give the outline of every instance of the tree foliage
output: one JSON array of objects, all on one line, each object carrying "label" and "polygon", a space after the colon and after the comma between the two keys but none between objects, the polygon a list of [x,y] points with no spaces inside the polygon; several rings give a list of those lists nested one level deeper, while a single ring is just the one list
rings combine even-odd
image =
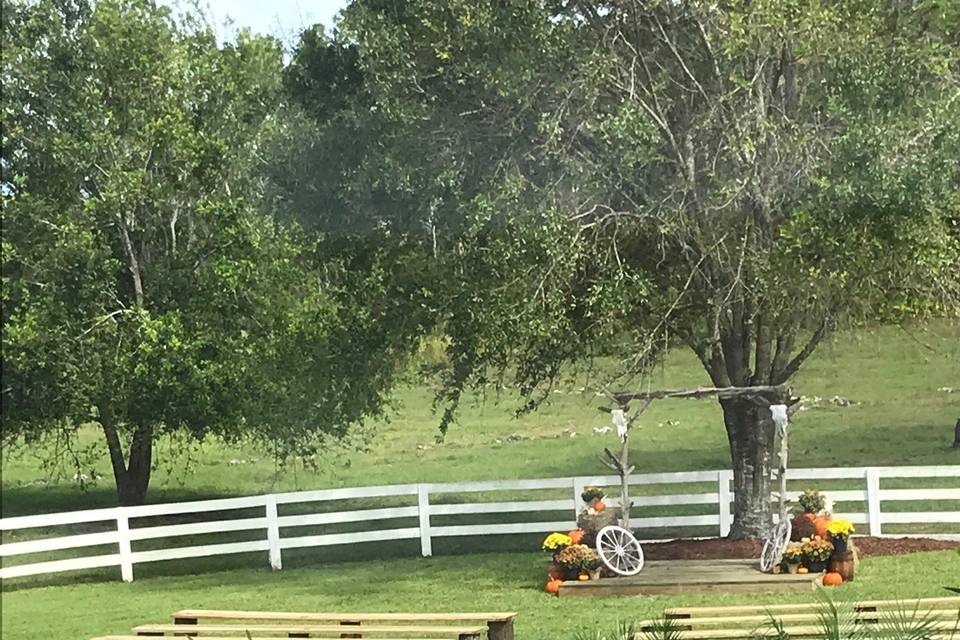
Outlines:
[{"label": "tree foliage", "polygon": [[[396,278],[415,263],[418,288],[408,306],[434,309],[424,327],[450,336],[450,363],[441,400],[447,400],[444,429],[463,388],[484,383],[492,371],[515,371],[517,385],[529,395],[543,389],[565,365],[615,345],[624,351],[623,373],[641,373],[668,344],[692,348],[716,386],[778,385],[789,381],[825,336],[846,323],[957,313],[960,266],[960,116],[957,9],[925,0],[892,3],[777,0],[723,3],[661,0],[616,2],[459,2],[357,0],[347,10],[338,34],[307,33],[288,69],[288,90],[317,128],[299,158],[324,157],[326,169],[287,196],[315,226],[405,255],[392,266]],[[722,401],[734,467],[737,495],[734,535],[760,534],[770,525],[769,476],[774,427],[765,409],[747,400]],[[336,208],[309,199],[309,193],[336,192]],[[345,154],[335,145],[352,141]]]},{"label": "tree foliage", "polygon": [[327,260],[324,270],[348,274],[332,283],[319,268],[315,243],[260,211],[264,183],[260,168],[280,102],[281,50],[274,40],[241,33],[235,41],[219,47],[210,29],[192,21],[178,22],[146,0],[104,0],[95,4],[49,0],[33,3],[3,2],[3,435],[6,445],[71,432],[86,422],[98,422],[106,437],[121,503],[142,502],[148,486],[154,440],[163,433],[259,438],[279,455],[310,452],[366,416],[381,411],[396,363],[368,329],[378,324],[374,313],[359,307],[357,292],[378,287],[377,272],[348,273],[350,266]]}]

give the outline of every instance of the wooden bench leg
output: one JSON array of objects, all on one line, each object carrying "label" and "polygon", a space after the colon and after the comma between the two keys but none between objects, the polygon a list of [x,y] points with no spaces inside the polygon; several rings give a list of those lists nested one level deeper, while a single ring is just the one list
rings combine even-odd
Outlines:
[{"label": "wooden bench leg", "polygon": [[513,620],[497,621],[488,621],[488,640],[514,640],[514,629]]},{"label": "wooden bench leg", "polygon": [[854,610],[856,616],[855,620],[857,623],[866,625],[877,624],[880,622],[880,614],[876,606],[856,606]]},{"label": "wooden bench leg", "polygon": [[[339,638],[362,638],[362,634],[358,633],[341,633]],[[362,622],[358,621],[343,621],[339,623],[342,626],[360,626]]]}]

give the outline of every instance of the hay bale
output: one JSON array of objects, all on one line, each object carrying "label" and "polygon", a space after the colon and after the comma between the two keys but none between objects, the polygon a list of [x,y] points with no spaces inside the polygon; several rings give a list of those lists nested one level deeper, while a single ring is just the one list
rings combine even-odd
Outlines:
[{"label": "hay bale", "polygon": [[620,523],[621,512],[619,508],[608,508],[601,512],[590,513],[586,508],[580,512],[577,518],[577,527],[585,532],[583,543],[591,547],[595,547],[596,537],[597,533],[606,526],[616,525]]}]

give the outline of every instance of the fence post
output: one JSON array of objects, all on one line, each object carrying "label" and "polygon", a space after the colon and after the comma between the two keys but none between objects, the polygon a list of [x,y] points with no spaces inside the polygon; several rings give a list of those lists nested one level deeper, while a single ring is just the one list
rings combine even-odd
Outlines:
[{"label": "fence post", "polygon": [[579,514],[581,500],[581,495],[585,488],[585,484],[582,478],[578,477],[574,477],[572,480],[573,500],[573,507],[574,521],[576,521]]},{"label": "fence post", "polygon": [[732,514],[730,506],[732,498],[730,487],[733,477],[733,472],[730,470],[719,470],[718,475],[719,525],[720,530],[719,534],[722,539],[729,535],[732,525]]},{"label": "fence post", "polygon": [[126,509],[118,506],[117,511],[116,524],[118,536],[118,550],[120,562],[122,580],[125,582],[133,582],[133,566],[131,542],[129,528],[129,520]]},{"label": "fence post", "polygon": [[421,556],[428,557],[432,556],[432,547],[430,517],[429,490],[429,485],[425,484],[417,484],[418,511],[420,536],[421,544]]},{"label": "fence post", "polygon": [[882,536],[881,510],[880,489],[880,478],[879,469],[870,467],[866,469],[866,487],[868,507],[868,514],[869,532],[871,536]]},{"label": "fence post", "polygon": [[267,522],[267,534],[269,553],[269,561],[272,569],[277,571],[282,569],[282,554],[281,550],[277,502],[276,495],[265,495],[265,514]]}]

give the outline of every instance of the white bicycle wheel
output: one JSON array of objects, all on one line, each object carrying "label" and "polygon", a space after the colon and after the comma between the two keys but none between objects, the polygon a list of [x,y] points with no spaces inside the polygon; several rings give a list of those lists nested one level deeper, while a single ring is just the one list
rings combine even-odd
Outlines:
[{"label": "white bicycle wheel", "polygon": [[780,561],[786,548],[789,544],[792,531],[791,524],[787,518],[777,524],[772,535],[765,541],[761,555],[760,564],[761,571],[770,572]]},{"label": "white bicycle wheel", "polygon": [[612,525],[601,528],[596,538],[596,549],[602,561],[606,567],[618,575],[627,576],[635,575],[642,570],[644,563],[644,556],[640,545],[631,532],[619,526]]}]

